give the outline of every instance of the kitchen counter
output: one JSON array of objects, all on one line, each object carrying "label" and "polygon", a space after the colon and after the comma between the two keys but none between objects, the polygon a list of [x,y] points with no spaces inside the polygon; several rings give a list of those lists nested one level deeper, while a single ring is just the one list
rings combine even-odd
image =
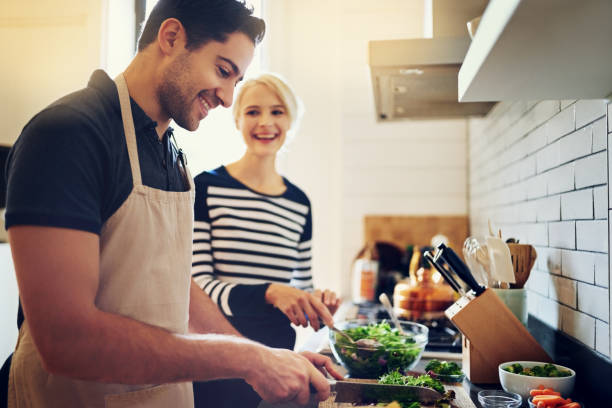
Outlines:
[{"label": "kitchen counter", "polygon": [[[300,349],[300,351],[312,351],[327,355],[335,361],[328,344],[328,328],[323,328],[318,332],[314,333],[304,344]],[[442,360],[454,360],[460,364],[461,354],[457,353],[451,353],[429,352],[426,351],[413,371],[423,372],[426,365],[430,360],[436,358]],[[477,392],[483,388],[477,388],[471,384],[467,379],[463,381],[462,386],[476,407],[481,408],[477,401]],[[340,366],[341,373],[346,373],[343,367]]]},{"label": "kitchen counter", "polygon": [[[551,356],[556,363],[570,367],[577,372],[576,385],[572,398],[584,404],[582,408],[603,407],[609,406],[609,401],[607,383],[609,378],[612,378],[612,363],[600,355],[588,349],[577,341],[562,333],[553,329],[530,315],[527,328],[534,337]],[[315,351],[330,355],[326,341],[328,334],[327,329],[325,328],[311,336],[304,344],[301,350]],[[500,384],[473,384],[466,378],[462,384],[476,406],[481,407],[477,399],[478,392],[484,389],[502,389]],[[424,371],[425,364],[433,358],[452,360],[460,360],[462,355],[453,353],[446,353],[440,356],[426,352],[415,369],[415,371]],[[527,406],[526,401],[523,406]]]}]

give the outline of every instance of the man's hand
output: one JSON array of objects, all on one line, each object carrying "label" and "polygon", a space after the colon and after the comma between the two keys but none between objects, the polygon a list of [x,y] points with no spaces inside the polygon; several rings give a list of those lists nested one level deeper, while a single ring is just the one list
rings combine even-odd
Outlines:
[{"label": "man's hand", "polygon": [[268,288],[265,294],[266,302],[273,305],[284,313],[292,323],[306,327],[310,324],[316,332],[320,328],[319,319],[323,321],[326,325],[333,325],[333,318],[327,306],[321,301],[319,296],[297,289],[287,285],[273,283]]},{"label": "man's hand", "polygon": [[332,360],[328,357],[320,354],[308,351],[304,351],[299,353],[306,358],[324,375],[327,373],[337,380],[343,380],[344,378],[337,370],[337,366],[333,364]]},{"label": "man's hand", "polygon": [[[256,353],[251,364],[252,369],[245,379],[264,400],[271,403],[293,401],[301,405],[305,405],[309,401],[311,386],[316,390],[318,400],[323,401],[330,397],[330,386],[323,374],[304,356],[288,350],[282,349],[263,348],[260,353]],[[315,358],[320,364],[322,359]],[[323,366],[328,367],[324,362]]]}]

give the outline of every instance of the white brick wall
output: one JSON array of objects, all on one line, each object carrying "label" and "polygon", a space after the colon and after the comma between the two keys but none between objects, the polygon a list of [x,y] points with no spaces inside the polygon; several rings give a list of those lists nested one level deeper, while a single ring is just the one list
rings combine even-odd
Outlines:
[{"label": "white brick wall", "polygon": [[590,316],[565,306],[560,306],[561,312],[561,328],[566,333],[580,341],[589,347],[594,348],[595,344],[595,321],[597,320]]},{"label": "white brick wall", "polygon": [[575,163],[575,180],[576,188],[580,188],[590,186],[603,184],[607,183],[607,157],[604,151],[577,161]]},{"label": "white brick wall", "polygon": [[[537,215],[536,219],[538,222],[549,221],[560,221],[561,213],[561,196],[557,195],[536,200],[537,210]],[[503,220],[499,220],[499,222],[503,222]]]},{"label": "white brick wall", "polygon": [[530,304],[532,304],[531,299],[535,299],[533,307],[529,309],[529,313],[537,316],[545,323],[555,329],[561,329],[562,317],[559,303],[545,296],[534,293],[529,293]]},{"label": "white brick wall", "polygon": [[555,222],[549,224],[549,243],[551,247],[554,247],[570,249],[576,249],[576,225],[574,221],[566,221],[564,222]]},{"label": "white brick wall", "polygon": [[611,121],[608,100],[560,101],[499,103],[487,117],[478,121],[478,125],[469,124],[469,182],[471,234],[477,236],[486,236],[488,219],[504,233],[504,239],[513,236],[536,247],[538,258],[526,286],[529,291],[529,312],[547,324],[562,331],[609,358],[610,354],[610,269],[608,236],[612,231],[608,221],[612,213],[609,209],[612,195],[608,187],[609,174],[608,169]]},{"label": "white brick wall", "polygon": [[606,115],[606,109],[608,104],[607,100],[579,100],[576,104],[576,128],[579,128],[597,119]]},{"label": "white brick wall", "polygon": [[584,219],[593,219],[594,210],[593,203],[593,190],[591,189],[582,190],[568,193],[561,195],[561,220]]},{"label": "white brick wall", "polygon": [[547,272],[554,274],[561,274],[562,250],[554,248],[544,247],[540,247],[536,246],[537,256],[536,267],[541,270]]},{"label": "white brick wall", "polygon": [[595,254],[595,284],[599,286],[609,288],[609,277],[608,258],[607,254]]},{"label": "white brick wall", "polygon": [[574,189],[575,185],[574,180],[574,163],[572,162],[554,169],[547,173],[547,190],[548,194],[552,194],[570,191]]},{"label": "white brick wall", "polygon": [[606,122],[605,118],[603,118],[593,123],[592,127],[593,137],[593,152],[596,152],[604,150],[607,148],[607,135]]},{"label": "white brick wall", "polygon": [[562,272],[563,276],[576,280],[590,283],[594,283],[594,276],[595,254],[590,252],[575,251],[563,250],[561,258]]},{"label": "white brick wall", "polygon": [[576,233],[577,249],[582,250],[586,250],[600,252],[606,252],[608,248],[608,225],[607,220],[595,220],[591,221],[576,221]]},{"label": "white brick wall", "polygon": [[598,320],[596,323],[596,350],[602,354],[606,354],[609,349],[610,351],[610,338],[609,334],[610,332],[610,328],[609,324],[606,324]]},{"label": "white brick wall", "polygon": [[608,189],[606,185],[601,187],[593,189],[594,199],[594,214],[596,219],[607,219],[608,203]]},{"label": "white brick wall", "polygon": [[578,299],[578,309],[582,312],[593,316],[607,323],[609,322],[609,308],[600,306],[607,305],[609,301],[608,295],[608,291],[606,288],[602,288],[595,286],[579,282],[577,283]]},{"label": "white brick wall", "polygon": [[554,276],[552,279],[552,286],[549,292],[549,297],[554,300],[556,300],[563,304],[576,309],[577,301],[577,282],[566,278]]},{"label": "white brick wall", "polygon": [[548,143],[552,143],[554,141],[571,132],[575,129],[575,109],[573,104],[572,106],[568,108],[563,110],[549,121],[544,127],[546,129],[547,141]]},{"label": "white brick wall", "polygon": [[609,134],[611,129],[612,131],[612,104],[608,104],[608,112],[607,116],[608,128],[608,132]]},{"label": "white brick wall", "polygon": [[559,154],[561,163],[565,163],[573,160],[577,158],[586,156],[591,154],[592,150],[592,127],[585,127],[570,134],[560,140],[559,146],[560,152]]},{"label": "white brick wall", "polygon": [[540,173],[555,167],[561,163],[561,143],[557,141],[547,146],[537,153],[536,159],[537,167],[537,172]]}]

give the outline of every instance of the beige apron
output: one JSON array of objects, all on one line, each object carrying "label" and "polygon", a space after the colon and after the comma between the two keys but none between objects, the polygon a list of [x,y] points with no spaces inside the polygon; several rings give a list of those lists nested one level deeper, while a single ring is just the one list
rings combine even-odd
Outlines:
[{"label": "beige apron", "polygon": [[[188,171],[190,189],[186,192],[167,192],[142,185],[135,133],[128,90],[124,77],[120,75],[115,81],[118,89],[122,115],[133,180],[133,190],[123,204],[105,223],[100,234],[100,264],[99,287],[95,302],[100,310],[125,316],[178,333],[186,333],[188,328],[189,297],[192,248],[194,186]],[[9,408],[52,407],[62,408],[71,407],[158,407],[171,408],[193,407],[192,383],[177,383],[161,385],[136,385],[108,384],[76,380],[47,373],[42,367],[40,357],[33,342],[26,319],[20,331],[18,343],[12,362],[9,381]]]}]

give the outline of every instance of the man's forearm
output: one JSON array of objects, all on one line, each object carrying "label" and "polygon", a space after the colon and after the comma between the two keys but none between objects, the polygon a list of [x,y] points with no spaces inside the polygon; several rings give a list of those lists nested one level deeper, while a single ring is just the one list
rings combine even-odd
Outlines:
[{"label": "man's forearm", "polygon": [[46,369],[53,373],[80,379],[92,381],[132,384],[144,384],[228,378],[243,378],[247,375],[243,360],[257,353],[262,346],[243,338],[234,336],[214,334],[195,335],[180,335],[121,316],[99,311],[87,323],[79,322],[60,333],[54,334],[50,341],[45,342],[48,347],[41,351]]},{"label": "man's forearm", "polygon": [[209,333],[228,334],[237,336],[241,336],[239,332],[232,326],[216,305],[204,291],[192,280],[190,292],[189,329],[191,333]]}]

